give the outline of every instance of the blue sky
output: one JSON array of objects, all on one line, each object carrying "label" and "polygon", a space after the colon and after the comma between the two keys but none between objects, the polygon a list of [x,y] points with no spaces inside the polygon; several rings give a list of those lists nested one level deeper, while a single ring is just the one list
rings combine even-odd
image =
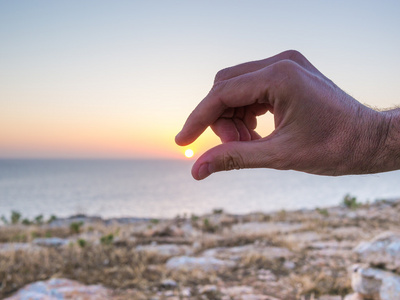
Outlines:
[{"label": "blue sky", "polygon": [[[0,157],[178,157],[182,152],[173,142],[174,135],[179,131],[187,115],[207,93],[217,70],[243,62],[269,57],[287,49],[298,49],[323,73],[360,102],[382,108],[400,105],[400,33],[400,1],[149,1],[0,1]],[[209,131],[195,146],[199,153],[217,141]],[[261,123],[266,133],[272,130],[271,118]]]}]

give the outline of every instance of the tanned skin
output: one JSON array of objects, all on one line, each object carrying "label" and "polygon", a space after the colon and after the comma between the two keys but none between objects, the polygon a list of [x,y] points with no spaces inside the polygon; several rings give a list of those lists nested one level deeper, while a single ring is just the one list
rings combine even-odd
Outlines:
[{"label": "tanned skin", "polygon": [[[362,104],[344,92],[320,72],[299,52],[291,50],[263,60],[245,63],[219,71],[210,92],[198,105],[189,116],[181,131],[176,137],[176,143],[182,146],[190,144],[198,138],[209,125],[220,138],[223,143],[207,151],[196,161],[192,169],[194,179],[201,180],[218,171],[247,168],[271,168],[283,170],[289,169],[322,175],[341,175],[374,173],[400,169],[400,109],[385,111],[376,111]],[[256,117],[264,114],[269,111],[274,115],[275,129],[269,136],[262,137],[255,131],[257,123]]]}]

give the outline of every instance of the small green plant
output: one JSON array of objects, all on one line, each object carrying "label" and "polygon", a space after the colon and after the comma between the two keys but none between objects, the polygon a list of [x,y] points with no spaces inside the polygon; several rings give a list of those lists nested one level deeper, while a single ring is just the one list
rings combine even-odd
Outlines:
[{"label": "small green plant", "polygon": [[5,216],[3,215],[1,216],[1,220],[5,225],[9,224],[9,223]]},{"label": "small green plant", "polygon": [[41,237],[40,236],[40,234],[38,232],[34,231],[32,233],[31,231],[31,236],[33,239]]},{"label": "small green plant", "polygon": [[82,248],[83,248],[87,245],[87,241],[84,239],[78,239],[78,245]]},{"label": "small green plant", "polygon": [[79,222],[72,222],[70,225],[70,229],[71,233],[77,234],[81,232],[81,227],[82,227],[84,223],[81,221]]},{"label": "small green plant", "polygon": [[217,226],[212,225],[209,220],[210,219],[206,218],[203,221],[203,227],[206,232],[208,232],[213,233],[217,231]]},{"label": "small green plant", "polygon": [[28,225],[32,225],[32,221],[28,220],[30,219],[25,218],[22,220],[22,224],[28,226]]},{"label": "small green plant", "polygon": [[322,215],[326,217],[330,216],[329,215],[329,213],[327,209],[321,208],[323,209],[319,208],[316,208],[316,211]]},{"label": "small green plant", "polygon": [[35,223],[38,225],[42,225],[43,223],[43,215],[39,215],[35,217]]},{"label": "small green plant", "polygon": [[357,201],[356,197],[353,197],[348,194],[344,197],[343,201],[343,205],[348,208],[352,209],[356,209],[362,205],[361,203]]},{"label": "small green plant", "polygon": [[159,222],[159,220],[157,219],[152,219],[149,221],[153,224],[158,224]]},{"label": "small green plant", "polygon": [[114,239],[114,236],[111,232],[110,234],[103,236],[100,238],[100,241],[102,245],[110,245],[112,244]]},{"label": "small green plant", "polygon": [[50,223],[58,219],[57,218],[55,215],[51,215],[47,222],[48,223]]},{"label": "small green plant", "polygon": [[285,209],[283,209],[279,211],[277,215],[280,220],[285,220],[287,216],[287,213]]},{"label": "small green plant", "polygon": [[223,213],[223,209],[221,208],[215,208],[217,209],[213,209],[213,214],[222,214]]},{"label": "small green plant", "polygon": [[191,217],[191,221],[193,222],[197,222],[199,220],[199,216],[198,216],[194,214],[192,214]]},{"label": "small green plant", "polygon": [[21,218],[21,214],[17,211],[12,211],[11,214],[11,223],[13,224],[17,224],[19,223]]},{"label": "small green plant", "polygon": [[14,242],[26,242],[27,238],[26,234],[24,234],[20,233],[22,234],[17,234],[13,236],[11,240]]},{"label": "small green plant", "polygon": [[45,236],[47,238],[53,237],[52,236],[52,232],[50,231],[46,231]]}]

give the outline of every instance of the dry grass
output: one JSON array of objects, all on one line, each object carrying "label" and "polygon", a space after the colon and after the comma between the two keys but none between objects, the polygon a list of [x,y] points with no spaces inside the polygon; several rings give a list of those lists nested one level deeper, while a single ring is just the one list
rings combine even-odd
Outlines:
[{"label": "dry grass", "polygon": [[[381,212],[386,208],[374,207],[380,212],[374,218],[363,218],[362,215],[350,218],[334,209],[329,210],[299,211],[295,212],[285,211],[269,214],[256,213],[243,216],[234,216],[218,213],[201,217],[194,217],[190,220],[181,219],[143,223],[125,224],[88,223],[72,230],[69,226],[53,227],[47,224],[26,226],[14,225],[0,227],[0,243],[31,242],[38,237],[69,237],[76,243],[60,248],[51,248],[37,247],[23,251],[0,252],[0,298],[9,295],[28,283],[53,277],[63,277],[77,280],[86,284],[102,284],[116,290],[121,299],[149,299],[158,291],[164,291],[161,282],[165,279],[174,279],[178,285],[174,291],[178,293],[181,288],[191,288],[191,299],[205,299],[205,294],[201,295],[197,287],[208,284],[219,286],[249,285],[261,293],[272,294],[283,299],[299,299],[313,295],[317,297],[324,294],[344,295],[350,292],[350,280],[346,268],[352,263],[348,257],[328,256],[324,257],[316,253],[305,241],[305,246],[296,244],[296,239],[289,239],[290,235],[303,232],[319,232],[322,241],[331,241],[346,240],[356,242],[351,234],[338,235],[336,228],[357,227],[368,236],[387,229],[400,229],[398,222],[400,202],[388,208],[385,215]],[[190,244],[197,243],[195,251],[200,255],[203,250],[218,247],[232,247],[252,244],[258,247],[269,246],[287,248],[294,254],[288,258],[293,267],[287,269],[284,258],[269,258],[259,253],[249,253],[238,260],[236,266],[228,271],[214,272],[205,272],[200,270],[182,271],[171,271],[166,269],[165,264],[168,257],[146,252],[136,252],[135,247],[139,244],[147,244],[155,241],[159,243]],[[233,224],[249,222],[278,222],[301,223],[303,227],[295,232],[262,234],[236,233],[229,229]],[[189,236],[175,234],[180,230],[174,230],[187,221],[191,223],[197,235]],[[276,278],[276,282],[272,283],[261,281],[257,277],[260,270],[270,270]],[[101,237],[113,236],[109,242],[100,243]],[[355,212],[370,209],[361,205]],[[208,299],[219,299],[217,293]]]},{"label": "dry grass", "polygon": [[93,245],[82,248],[76,245],[72,245],[61,249],[49,248],[44,248],[39,251],[32,251],[28,252],[19,250],[0,254],[0,298],[13,292],[28,283],[53,277],[63,277],[77,280],[86,284],[92,284],[101,283],[112,288],[133,288],[146,289],[160,279],[165,272],[162,267],[155,270],[149,267],[154,263],[164,263],[158,258],[153,255],[144,253],[138,253],[133,249],[99,245],[95,246]]},{"label": "dry grass", "polygon": [[15,225],[13,226],[6,226],[0,227],[0,243],[19,242],[31,242],[34,238],[48,237],[52,237],[56,236],[62,238],[67,237],[71,235],[69,228],[59,227],[53,227],[33,225],[28,226],[20,225]]}]

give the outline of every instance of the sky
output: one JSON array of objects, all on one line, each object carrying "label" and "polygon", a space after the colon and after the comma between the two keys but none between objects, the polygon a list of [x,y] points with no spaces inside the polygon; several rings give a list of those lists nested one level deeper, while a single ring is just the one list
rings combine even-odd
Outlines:
[{"label": "sky", "polygon": [[[324,74],[357,100],[373,107],[389,108],[400,104],[400,1],[394,1],[143,1],[0,1],[0,158],[182,158],[187,147],[175,146],[174,137],[181,128],[188,115],[209,91],[218,70],[244,62],[266,58],[288,49],[298,49]],[[208,129],[205,134],[191,146],[197,156],[220,141]],[[259,121],[260,132],[265,136],[273,130],[273,118],[267,115]]]}]

